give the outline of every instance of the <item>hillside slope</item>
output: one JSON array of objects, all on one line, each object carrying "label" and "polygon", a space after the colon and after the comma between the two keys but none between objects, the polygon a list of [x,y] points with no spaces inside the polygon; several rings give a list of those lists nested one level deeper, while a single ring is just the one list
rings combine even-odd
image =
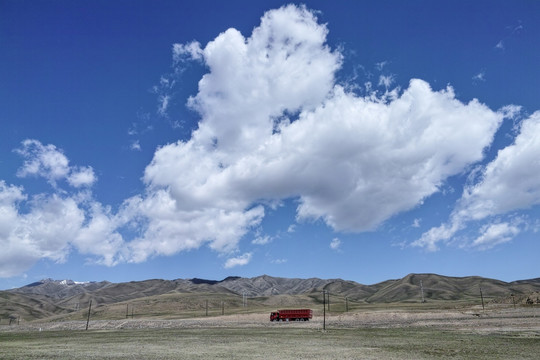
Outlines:
[{"label": "hillside slope", "polygon": [[348,300],[357,303],[393,303],[422,302],[422,296],[427,302],[448,301],[478,301],[481,289],[485,300],[499,299],[503,302],[518,300],[523,303],[530,294],[538,294],[540,290],[540,279],[522,280],[508,283],[498,280],[474,276],[464,277],[449,277],[433,274],[410,274],[401,279],[389,280],[371,285],[366,285],[340,279],[325,279],[312,278],[306,279],[273,277],[266,275],[250,278],[230,277],[220,281],[200,279],[186,279],[166,280],[156,279],[123,283],[111,283],[106,281],[93,283],[78,283],[67,280],[60,281],[48,279],[19,288],[0,292],[0,316],[4,318],[20,316],[28,320],[75,312],[87,307],[91,299],[94,307],[122,304],[135,301],[156,303],[178,299],[197,298],[198,294],[214,300],[218,307],[222,299],[239,299],[238,304],[245,296],[257,300],[260,305],[292,306],[307,301],[319,303],[322,299],[323,290],[331,294],[334,299]]}]

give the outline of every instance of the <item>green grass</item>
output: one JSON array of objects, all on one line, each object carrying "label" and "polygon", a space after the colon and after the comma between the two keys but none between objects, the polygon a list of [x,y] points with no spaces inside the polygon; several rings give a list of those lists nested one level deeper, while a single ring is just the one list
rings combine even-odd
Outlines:
[{"label": "green grass", "polygon": [[142,329],[138,330],[84,331],[0,332],[0,359],[7,359],[202,359],[356,359],[360,358],[387,359],[441,359],[445,358],[460,359],[536,359],[540,351],[540,339],[537,334],[528,335],[524,333],[482,335],[468,332],[422,328],[374,329],[333,329],[326,332],[307,328],[279,326],[264,328]]}]

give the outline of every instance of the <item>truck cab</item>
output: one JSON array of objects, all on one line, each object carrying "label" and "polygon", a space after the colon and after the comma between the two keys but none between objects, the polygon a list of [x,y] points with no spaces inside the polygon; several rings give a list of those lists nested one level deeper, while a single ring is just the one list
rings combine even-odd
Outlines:
[{"label": "truck cab", "polygon": [[279,312],[271,312],[270,315],[270,321],[279,321]]}]

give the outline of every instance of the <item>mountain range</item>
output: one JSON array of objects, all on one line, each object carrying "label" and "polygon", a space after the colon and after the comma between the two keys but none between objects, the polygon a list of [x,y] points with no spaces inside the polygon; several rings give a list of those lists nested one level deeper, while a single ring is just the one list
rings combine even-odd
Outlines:
[{"label": "mountain range", "polygon": [[306,302],[321,303],[323,289],[335,298],[363,304],[391,303],[436,302],[448,301],[477,302],[481,292],[486,301],[505,302],[513,295],[513,300],[523,302],[532,296],[536,301],[540,293],[540,278],[509,282],[475,276],[463,277],[450,277],[433,274],[410,274],[401,279],[389,280],[371,285],[363,285],[356,282],[339,279],[327,279],[311,278],[307,279],[274,277],[266,275],[251,278],[229,277],[222,280],[190,279],[163,280],[157,279],[119,283],[112,283],[107,281],[82,283],[69,280],[58,280],[46,279],[18,288],[0,292],[0,324],[2,319],[21,317],[27,320],[40,319],[71,313],[83,309],[92,299],[94,307],[124,304],[137,300],[155,303],[170,302],[174,299],[181,297],[211,296],[217,302],[226,300],[232,305],[245,297],[262,306],[290,306]]}]

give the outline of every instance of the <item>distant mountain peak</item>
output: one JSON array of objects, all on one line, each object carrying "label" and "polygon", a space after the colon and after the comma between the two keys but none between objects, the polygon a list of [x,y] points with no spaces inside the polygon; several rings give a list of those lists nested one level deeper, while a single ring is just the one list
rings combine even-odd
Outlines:
[{"label": "distant mountain peak", "polygon": [[27,285],[24,287],[32,287],[47,284],[53,284],[66,286],[83,285],[91,283],[89,282],[82,282],[71,280],[72,279],[55,280],[51,278],[45,278],[41,280]]}]

